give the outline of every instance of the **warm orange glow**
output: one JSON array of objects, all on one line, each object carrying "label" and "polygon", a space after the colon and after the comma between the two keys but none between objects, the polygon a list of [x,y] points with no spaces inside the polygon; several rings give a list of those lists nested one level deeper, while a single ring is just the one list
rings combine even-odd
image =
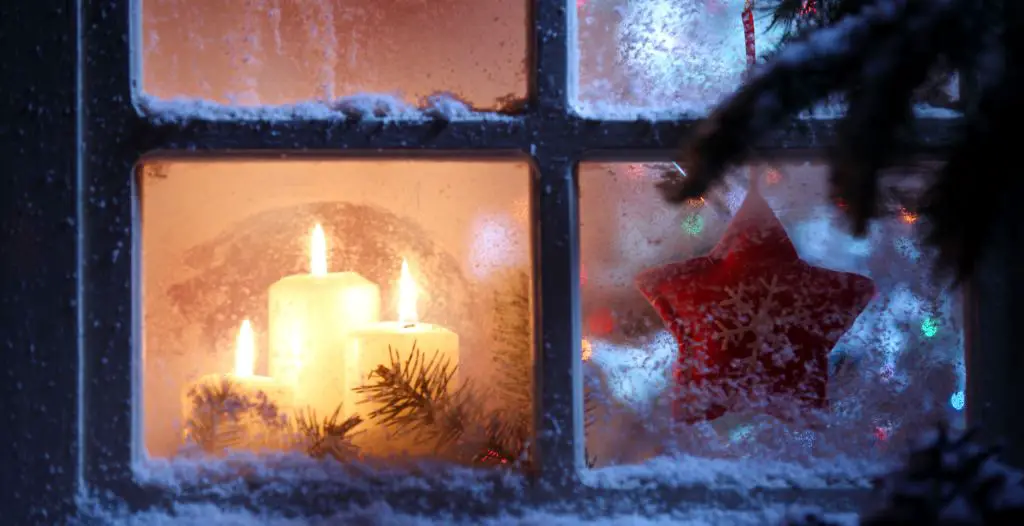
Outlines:
[{"label": "warm orange glow", "polygon": [[593,352],[591,343],[588,340],[584,339],[582,341],[582,361],[586,362],[590,360]]},{"label": "warm orange glow", "polygon": [[908,224],[912,224],[916,222],[918,218],[917,214],[911,212],[905,208],[902,208],[900,212],[901,219]]},{"label": "warm orange glow", "polygon": [[235,355],[235,369],[234,374],[241,377],[250,377],[254,375],[256,357],[255,346],[255,340],[253,330],[250,322],[247,318],[242,324],[237,337]]},{"label": "warm orange glow", "polygon": [[323,276],[327,274],[327,251],[325,234],[322,227],[319,223],[314,226],[311,238],[310,251],[310,271],[313,276]]},{"label": "warm orange glow", "polygon": [[415,323],[418,321],[417,304],[416,306],[418,293],[417,286],[410,273],[407,262],[403,259],[398,286],[398,316],[399,322],[406,323]]},{"label": "warm orange glow", "polygon": [[696,198],[691,198],[686,200],[687,205],[693,208],[699,208],[705,205],[705,199],[702,197],[698,197]]}]

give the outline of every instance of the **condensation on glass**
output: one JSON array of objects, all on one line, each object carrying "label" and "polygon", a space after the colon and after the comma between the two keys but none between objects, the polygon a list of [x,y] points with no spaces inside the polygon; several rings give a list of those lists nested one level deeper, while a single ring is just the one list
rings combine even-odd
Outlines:
[{"label": "condensation on glass", "polygon": [[[778,478],[811,476],[818,483],[862,483],[940,419],[962,424],[965,385],[961,298],[930,279],[930,253],[922,245],[915,204],[923,179],[907,172],[886,178],[887,216],[873,223],[866,239],[851,238],[838,204],[829,200],[826,165],[777,163],[746,167],[709,195],[677,207],[664,205],[654,186],[671,164],[589,164],[580,166],[583,324],[587,453],[600,479],[613,478],[618,466],[642,464],[672,479],[707,476],[716,470],[725,477],[766,476],[765,466],[776,465]],[[747,224],[737,212],[747,203],[750,177],[756,177],[765,215]],[[709,264],[702,259],[730,238],[734,256]],[[781,223],[777,240],[764,232],[773,213]],[[829,320],[855,315],[846,333]],[[724,468],[720,458],[749,463],[748,469]],[[796,257],[819,271],[796,270]],[[786,255],[785,237],[796,252]],[[807,355],[800,345],[817,350]],[[830,339],[821,331],[837,331]]]},{"label": "condensation on glass", "polygon": [[369,93],[392,94],[408,103],[419,104],[434,93],[447,93],[477,108],[495,108],[503,101],[525,97],[526,0],[331,0],[319,1],[255,0],[141,0],[142,89],[145,95],[163,99],[199,99],[234,105],[274,105],[313,101],[331,101]]},{"label": "condensation on glass", "polygon": [[532,431],[532,340],[529,227],[529,168],[526,162],[337,161],[283,160],[179,161],[150,160],[136,169],[141,212],[142,403],[143,444],[149,458],[204,459],[242,453],[274,453],[350,462],[430,456],[457,463],[521,465],[528,460],[527,447]]},{"label": "condensation on glass", "polygon": [[[747,0],[576,0],[578,23],[579,88],[575,107],[578,112],[589,117],[619,118],[636,116],[637,111],[663,111],[693,118],[703,116],[740,86],[748,67],[742,15]],[[920,90],[916,111],[919,116],[950,117],[957,115],[954,109],[959,98],[957,81],[954,75],[937,77]],[[759,60],[779,49],[780,29],[770,28],[770,14],[754,7],[755,47]],[[839,101],[822,103],[804,117],[833,118],[843,115],[843,104]]]}]

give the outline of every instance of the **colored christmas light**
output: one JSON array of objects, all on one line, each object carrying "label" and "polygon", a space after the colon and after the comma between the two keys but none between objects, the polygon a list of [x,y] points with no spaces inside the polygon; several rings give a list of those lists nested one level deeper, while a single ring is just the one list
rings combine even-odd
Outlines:
[{"label": "colored christmas light", "polygon": [[938,329],[939,325],[938,321],[931,317],[926,317],[921,324],[921,329],[922,335],[928,338],[932,338],[938,333]]},{"label": "colored christmas light", "polygon": [[698,214],[689,214],[684,220],[682,224],[682,229],[692,236],[696,236],[700,234],[704,227],[704,220],[702,216]]},{"label": "colored christmas light", "polygon": [[965,406],[965,395],[964,391],[959,391],[950,396],[950,404],[954,410],[958,411],[962,411]]}]

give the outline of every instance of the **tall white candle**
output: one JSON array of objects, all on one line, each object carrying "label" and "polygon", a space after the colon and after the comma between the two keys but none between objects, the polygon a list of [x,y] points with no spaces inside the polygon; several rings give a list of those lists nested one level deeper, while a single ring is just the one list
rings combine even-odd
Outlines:
[{"label": "tall white candle", "polygon": [[[211,450],[220,451],[226,448],[245,449],[284,448],[288,446],[287,429],[283,427],[281,418],[291,413],[294,398],[291,387],[272,378],[254,375],[256,355],[254,334],[249,320],[244,320],[236,340],[234,373],[208,374],[185,386],[182,393],[182,411],[186,440],[200,441]],[[187,425],[191,421],[199,427]]]},{"label": "tall white candle", "polygon": [[[435,359],[442,363],[446,362],[453,370],[459,363],[459,336],[443,326],[419,322],[416,305],[418,293],[416,284],[411,277],[407,263],[403,261],[398,287],[398,320],[374,323],[353,332],[354,370],[350,370],[350,376],[356,385],[365,385],[373,380],[369,374],[380,365],[391,366],[390,352],[396,351],[403,361],[408,358],[414,345],[421,352],[426,364]],[[363,430],[367,432],[362,436],[363,443],[371,441],[380,434],[368,417],[380,404],[361,402],[354,405],[355,413],[364,417]],[[350,390],[349,400],[358,401],[364,396]],[[360,437],[357,437],[357,444],[364,448],[378,449],[379,444],[359,444]],[[453,390],[457,385],[457,373],[449,385]]]},{"label": "tall white candle", "polygon": [[313,231],[310,247],[310,274],[288,276],[271,285],[269,292],[270,375],[294,387],[297,410],[314,410],[318,420],[331,415],[345,400],[349,387],[346,383],[346,361],[352,353],[351,329],[379,321],[380,301],[379,287],[356,272],[328,272],[327,247],[323,228],[318,223]]}]

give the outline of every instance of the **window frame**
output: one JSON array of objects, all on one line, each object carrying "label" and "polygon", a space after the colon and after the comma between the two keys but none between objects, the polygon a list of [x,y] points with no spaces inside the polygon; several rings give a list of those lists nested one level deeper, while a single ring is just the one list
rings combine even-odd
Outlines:
[{"label": "window frame", "polygon": [[[78,420],[77,489],[100,499],[115,498],[137,508],[213,499],[207,488],[197,487],[174,492],[138,485],[131,472],[139,436],[135,387],[141,375],[136,348],[139,306],[133,285],[137,276],[136,230],[137,216],[132,175],[139,160],[149,156],[245,155],[330,156],[339,158],[527,156],[532,160],[531,203],[535,306],[535,414],[537,470],[525,492],[484,491],[476,498],[493,506],[482,514],[546,505],[594,514],[611,512],[646,513],[674,509],[681,501],[751,510],[770,503],[824,506],[837,511],[855,511],[868,501],[867,491],[842,489],[741,491],[727,488],[650,486],[634,489],[608,490],[582,486],[577,475],[583,466],[579,224],[577,166],[580,161],[666,160],[700,120],[617,121],[574,116],[569,103],[576,87],[574,26],[576,14],[569,1],[528,0],[529,101],[524,112],[502,120],[331,120],[292,121],[168,120],[141,114],[132,101],[139,88],[138,63],[130,48],[138,30],[131,0],[83,0],[78,3],[78,119],[76,303],[77,323]],[[424,491],[423,499],[409,498],[409,490],[388,490],[386,484],[367,489],[311,483],[286,493],[255,493],[236,502],[241,506],[290,510],[300,514],[330,513],[355,502],[383,499],[400,509],[412,511],[465,511],[466,501],[445,496],[443,487]],[[819,159],[836,134],[836,121],[799,119],[752,147],[760,158]],[[947,150],[956,137],[961,119],[920,119],[911,155],[929,159]]]}]

